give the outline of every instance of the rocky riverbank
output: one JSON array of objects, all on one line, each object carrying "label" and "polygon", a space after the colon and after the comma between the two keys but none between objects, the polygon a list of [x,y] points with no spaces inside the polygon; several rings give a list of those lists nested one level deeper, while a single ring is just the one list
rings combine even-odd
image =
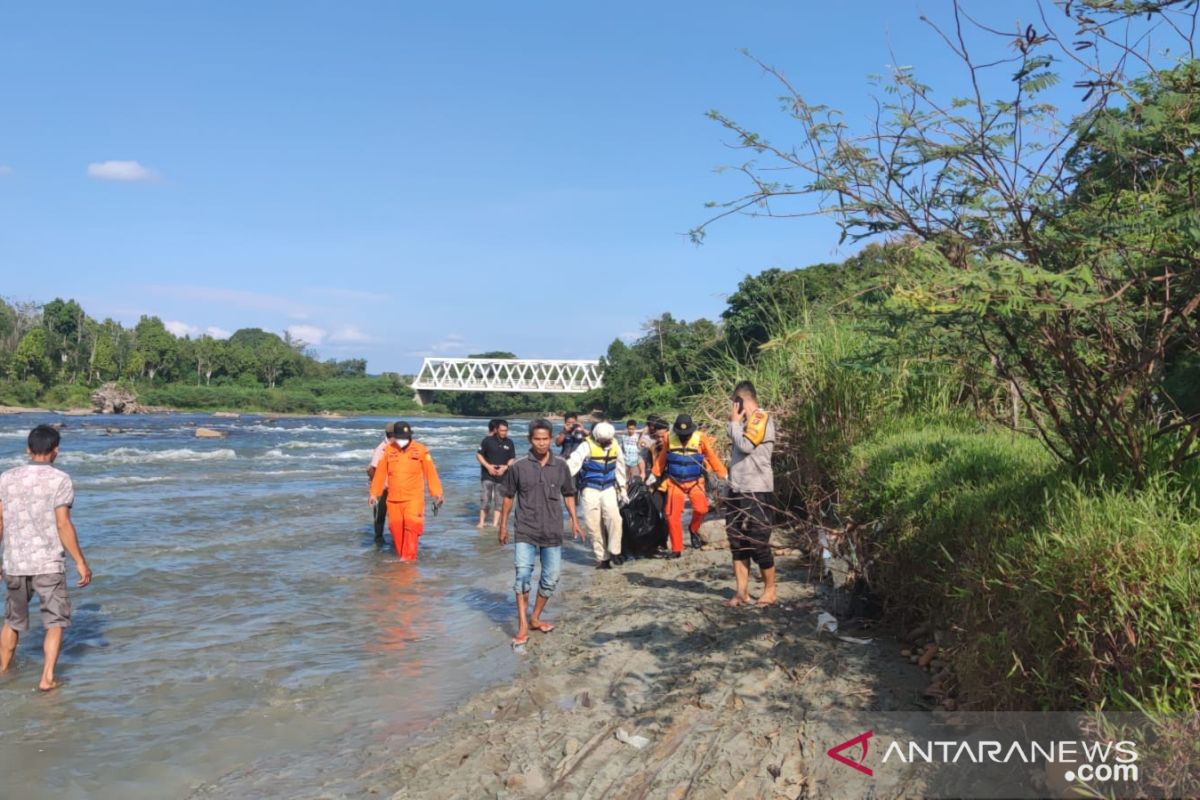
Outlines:
[{"label": "rocky riverbank", "polygon": [[[886,711],[916,711],[930,707],[921,697],[929,679],[919,668],[896,658],[899,644],[870,630],[841,630],[850,640],[817,631],[817,618],[825,603],[798,559],[781,559],[780,603],[777,607],[728,609],[722,604],[732,593],[727,551],[688,551],[682,560],[638,560],[610,572],[598,572],[572,598],[558,598],[547,617],[558,626],[551,634],[533,634],[524,651],[513,654],[522,664],[514,681],[486,690],[417,736],[400,735],[319,757],[319,768],[287,759],[243,770],[201,790],[196,797],[247,796],[441,798],[782,798],[862,796],[845,782],[856,773],[826,757],[825,750],[859,732],[840,729],[834,719]],[[907,777],[905,785],[874,786],[875,797],[921,796],[919,779]]]}]

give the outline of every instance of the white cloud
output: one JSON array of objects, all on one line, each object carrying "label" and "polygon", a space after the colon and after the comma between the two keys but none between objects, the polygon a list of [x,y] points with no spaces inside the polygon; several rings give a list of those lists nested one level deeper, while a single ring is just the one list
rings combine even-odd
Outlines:
[{"label": "white cloud", "polygon": [[92,178],[100,180],[127,182],[135,182],[150,181],[158,178],[158,173],[154,170],[144,166],[136,161],[111,160],[107,161],[90,163],[87,167],[87,175]]},{"label": "white cloud", "polygon": [[175,320],[164,321],[164,327],[174,335],[178,337],[187,336],[194,339],[204,336],[208,336],[214,339],[228,339],[233,333],[217,326],[212,326],[202,329],[198,326]]},{"label": "white cloud", "polygon": [[287,328],[287,332],[295,339],[299,340],[307,345],[318,346],[323,342],[328,333],[326,330],[312,325],[292,325]]},{"label": "white cloud", "polygon": [[193,338],[199,335],[200,331],[198,327],[179,321],[170,320],[163,323],[165,328],[174,335],[178,337],[188,336]]},{"label": "white cloud", "polygon": [[409,351],[406,355],[410,357],[417,357],[452,356],[465,355],[467,348],[467,339],[460,334],[450,334],[439,341],[432,343],[422,350]]},{"label": "white cloud", "polygon": [[4,177],[9,176],[13,174],[13,169],[10,165],[0,164],[0,177]]},{"label": "white cloud", "polygon": [[372,337],[354,326],[343,326],[334,332],[329,338],[330,343],[337,344],[361,344],[370,343],[374,341]]}]

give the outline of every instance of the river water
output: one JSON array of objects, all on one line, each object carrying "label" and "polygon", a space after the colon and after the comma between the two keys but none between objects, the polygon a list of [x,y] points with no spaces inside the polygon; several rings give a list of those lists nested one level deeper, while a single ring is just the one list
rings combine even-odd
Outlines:
[{"label": "river water", "polygon": [[[66,421],[58,464],[76,481],[74,518],[95,577],[91,586],[71,592],[75,610],[59,665],[64,689],[46,696],[36,692],[42,630],[38,616],[18,649],[15,673],[0,677],[0,787],[62,798],[185,798],[194,787],[260,760],[309,751],[333,740],[371,745],[421,728],[474,691],[511,675],[515,661],[508,642],[513,626],[511,549],[497,546],[494,529],[476,530],[479,470],[473,454],[486,428],[482,420],[416,419],[414,429],[436,458],[448,501],[438,517],[428,516],[419,563],[399,563],[389,541],[382,549],[373,544],[364,470],[386,420],[380,418],[326,419],[215,418],[205,415],[71,418],[26,414],[0,417],[0,469],[24,463],[24,436],[38,422]],[[569,547],[566,586],[578,581],[586,558],[582,548]],[[227,431],[224,440],[195,439],[197,424]],[[513,437],[524,452],[524,426],[514,422]]]}]

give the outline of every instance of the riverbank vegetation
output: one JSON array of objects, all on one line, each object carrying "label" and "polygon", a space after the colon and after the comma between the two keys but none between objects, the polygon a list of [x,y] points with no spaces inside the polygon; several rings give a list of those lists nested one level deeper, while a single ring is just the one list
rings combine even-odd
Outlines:
[{"label": "riverbank vegetation", "polygon": [[[1200,333],[1196,325],[1200,296],[1200,66],[1193,52],[1197,3],[1083,1],[1000,39],[959,10],[941,34],[962,63],[969,90],[961,99],[943,98],[905,66],[882,78],[879,117],[860,129],[802,94],[781,71],[760,64],[779,84],[796,139],[779,145],[718,111],[711,114],[750,159],[737,168],[751,178],[748,194],[713,206],[715,216],[693,233],[701,241],[721,216],[803,216],[814,202],[839,223],[845,241],[878,240],[842,264],[765,272],[741,282],[718,326],[680,325],[695,336],[688,360],[670,361],[672,339],[659,318],[638,341],[609,348],[606,393],[619,414],[638,407],[632,396],[652,390],[653,404],[698,406],[722,423],[734,380],[752,378],[781,425],[780,494],[798,515],[839,537],[834,546],[897,622],[943,632],[961,702],[990,709],[1147,711],[1158,718],[1177,766],[1198,758],[1186,731],[1171,724],[1200,710],[1200,527]],[[626,387],[649,363],[654,385]],[[1180,773],[1159,770],[1153,779],[1167,789]],[[1054,87],[1066,77],[1076,91]]]},{"label": "riverbank vegetation", "polygon": [[[238,330],[227,338],[175,336],[158,317],[144,316],[130,329],[111,319],[97,322],[74,300],[56,299],[44,305],[0,303],[0,403],[20,406],[89,407],[91,393],[100,385],[114,380],[136,391],[143,404],[184,409],[312,413],[331,411],[354,413],[391,413],[418,409],[407,382],[397,375],[367,376],[365,359],[319,361],[302,341],[254,328]],[[435,405],[426,411],[445,410]]]}]

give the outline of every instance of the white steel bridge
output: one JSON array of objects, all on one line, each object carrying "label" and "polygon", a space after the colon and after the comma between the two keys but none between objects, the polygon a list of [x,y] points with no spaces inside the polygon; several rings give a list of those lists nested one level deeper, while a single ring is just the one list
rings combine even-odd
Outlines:
[{"label": "white steel bridge", "polygon": [[598,360],[512,359],[468,358],[426,358],[412,385],[420,402],[428,401],[430,393],[437,390],[454,391],[555,393],[581,393],[602,387],[602,371]]}]

